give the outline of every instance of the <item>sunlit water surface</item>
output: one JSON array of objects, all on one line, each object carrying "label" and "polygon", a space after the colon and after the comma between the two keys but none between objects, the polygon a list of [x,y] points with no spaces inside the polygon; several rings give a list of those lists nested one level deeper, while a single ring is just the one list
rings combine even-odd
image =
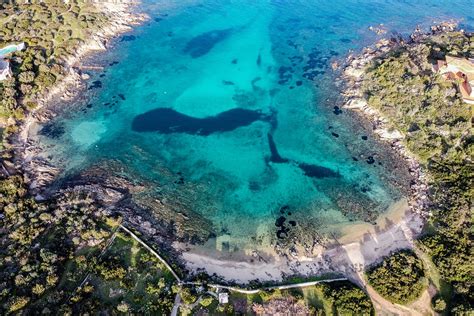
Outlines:
[{"label": "sunlit water surface", "polygon": [[[372,138],[345,113],[335,115],[333,108],[337,92],[330,63],[345,57],[350,49],[358,50],[378,37],[367,27],[383,23],[388,32],[408,32],[418,24],[426,25],[436,20],[463,17],[464,26],[473,25],[473,1],[368,1],[346,0],[320,1],[243,1],[198,1],[175,4],[171,2],[146,2],[141,7],[151,15],[151,20],[118,40],[111,51],[95,61],[106,65],[105,72],[92,72],[88,93],[93,96],[86,102],[71,105],[47,126],[39,136],[47,157],[64,170],[62,177],[72,175],[100,161],[119,161],[148,185],[148,195],[206,219],[214,235],[229,235],[231,244],[241,248],[262,234],[284,239],[297,227],[323,232],[331,231],[335,225],[349,224],[384,212],[404,194],[393,184],[397,181],[403,184],[402,173],[387,164]],[[282,215],[285,219],[284,225],[275,226],[276,222]]]}]

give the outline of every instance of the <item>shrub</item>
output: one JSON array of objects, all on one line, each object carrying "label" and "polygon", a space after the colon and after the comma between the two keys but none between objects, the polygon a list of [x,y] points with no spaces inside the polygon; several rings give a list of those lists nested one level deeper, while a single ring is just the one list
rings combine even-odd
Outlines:
[{"label": "shrub", "polygon": [[433,309],[437,312],[441,313],[442,312],[446,309],[446,302],[441,298],[436,298],[433,303]]},{"label": "shrub", "polygon": [[370,299],[364,291],[349,281],[339,281],[335,282],[325,283],[320,285],[324,295],[332,304],[336,315],[373,315],[373,310],[372,303]]},{"label": "shrub", "polygon": [[425,282],[423,265],[421,260],[412,252],[408,250],[403,250],[385,258],[381,263],[370,268],[366,273],[369,284],[379,293],[386,298],[393,302],[405,304],[418,298],[424,289]]},{"label": "shrub", "polygon": [[184,303],[189,305],[190,304],[194,303],[197,299],[197,297],[193,294],[189,288],[183,287],[180,292],[180,295]]},{"label": "shrub", "polygon": [[213,298],[209,296],[204,298],[200,301],[200,305],[203,305],[201,306],[206,307],[212,304],[213,300]]},{"label": "shrub", "polygon": [[28,298],[24,297],[15,297],[10,304],[9,309],[10,312],[15,312],[23,308],[28,304],[29,300]]}]

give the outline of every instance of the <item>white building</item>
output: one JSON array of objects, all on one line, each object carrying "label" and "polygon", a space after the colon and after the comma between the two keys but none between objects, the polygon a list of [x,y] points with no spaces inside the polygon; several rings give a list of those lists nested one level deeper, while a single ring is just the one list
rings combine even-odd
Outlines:
[{"label": "white building", "polygon": [[5,59],[0,59],[0,81],[4,80],[12,76],[9,61]]},{"label": "white building", "polygon": [[219,304],[227,304],[229,301],[228,293],[222,292],[218,294],[218,296]]}]

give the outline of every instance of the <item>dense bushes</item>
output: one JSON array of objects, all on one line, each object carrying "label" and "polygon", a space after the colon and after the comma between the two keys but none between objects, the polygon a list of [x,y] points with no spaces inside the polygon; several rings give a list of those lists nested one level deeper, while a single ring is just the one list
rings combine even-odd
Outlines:
[{"label": "dense bushes", "polygon": [[[11,312],[18,310],[38,301],[46,293],[50,292],[58,285],[59,279],[65,268],[65,264],[69,258],[73,258],[77,250],[91,245],[102,246],[110,235],[110,229],[104,225],[106,214],[103,210],[95,206],[93,201],[87,194],[77,193],[66,193],[59,198],[45,203],[39,203],[28,197],[26,186],[20,176],[14,176],[4,179],[0,179],[0,208],[3,212],[0,218],[0,226],[9,229],[0,231],[0,278],[2,282],[0,289],[0,313]],[[53,304],[60,302],[66,298],[64,293],[58,293]],[[79,272],[76,277],[81,277]]]},{"label": "dense bushes", "polygon": [[471,207],[474,194],[474,164],[472,160],[474,149],[474,141],[471,128],[472,113],[469,105],[465,104],[455,86],[431,70],[431,62],[449,55],[474,58],[474,48],[472,35],[459,32],[449,32],[430,36],[421,43],[402,45],[376,60],[366,72],[364,86],[369,105],[378,109],[390,120],[391,124],[406,135],[406,144],[412,153],[417,155],[425,170],[430,176],[430,186],[429,197],[432,204],[430,208],[432,230],[426,232],[420,240],[423,250],[429,253],[443,279],[454,287],[454,297],[444,297],[452,302],[450,309],[455,309],[454,305],[458,305],[465,311],[474,300],[472,260],[473,262],[472,245],[473,235],[471,223],[472,219]]},{"label": "dense bushes", "polygon": [[324,295],[328,300],[332,302],[334,314],[337,315],[373,315],[374,313],[371,300],[364,291],[349,281],[336,281],[338,282],[323,283],[319,285],[322,289]]},{"label": "dense bushes", "polygon": [[5,123],[10,116],[18,119],[22,119],[26,103],[32,100],[45,89],[53,86],[56,81],[64,76],[65,72],[64,61],[73,54],[79,45],[89,34],[93,34],[107,18],[106,14],[97,11],[95,7],[82,0],[76,0],[67,2],[49,0],[38,3],[19,2],[15,1],[0,3],[0,23],[2,27],[0,31],[0,47],[12,43],[25,42],[27,47],[24,51],[13,53],[10,60],[13,73],[13,78],[0,82],[0,124]]},{"label": "dense bushes", "polygon": [[424,271],[422,261],[412,252],[407,250],[396,253],[386,258],[379,264],[369,269],[366,273],[369,284],[379,293],[386,298],[393,302],[405,304],[414,300],[419,297],[426,284]]}]

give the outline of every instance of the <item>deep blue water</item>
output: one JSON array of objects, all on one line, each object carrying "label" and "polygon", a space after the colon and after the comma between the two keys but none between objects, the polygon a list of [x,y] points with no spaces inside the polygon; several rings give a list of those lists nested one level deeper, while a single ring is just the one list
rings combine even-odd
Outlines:
[{"label": "deep blue water", "polygon": [[[396,169],[368,132],[347,113],[334,108],[338,94],[330,64],[378,38],[368,27],[382,23],[389,32],[407,33],[418,24],[425,25],[447,18],[463,18],[464,27],[473,28],[474,1],[377,1],[334,0],[329,1],[215,1],[145,2],[142,7],[152,19],[117,41],[114,48],[95,62],[108,65],[103,73],[91,73],[87,101],[74,104],[45,126],[39,137],[47,156],[64,169],[63,176],[73,174],[101,161],[119,161],[148,185],[146,197],[159,199],[166,205],[189,210],[211,221],[215,235],[230,234],[233,243],[244,249],[247,242],[256,243],[275,238],[275,227],[281,215],[280,210],[285,209],[295,227],[324,232],[336,230],[335,225],[352,223],[381,214],[393,203],[403,197],[403,193],[394,183],[404,184],[403,170]],[[280,237],[288,234],[278,229]],[[139,201],[144,195],[134,197]]]}]

